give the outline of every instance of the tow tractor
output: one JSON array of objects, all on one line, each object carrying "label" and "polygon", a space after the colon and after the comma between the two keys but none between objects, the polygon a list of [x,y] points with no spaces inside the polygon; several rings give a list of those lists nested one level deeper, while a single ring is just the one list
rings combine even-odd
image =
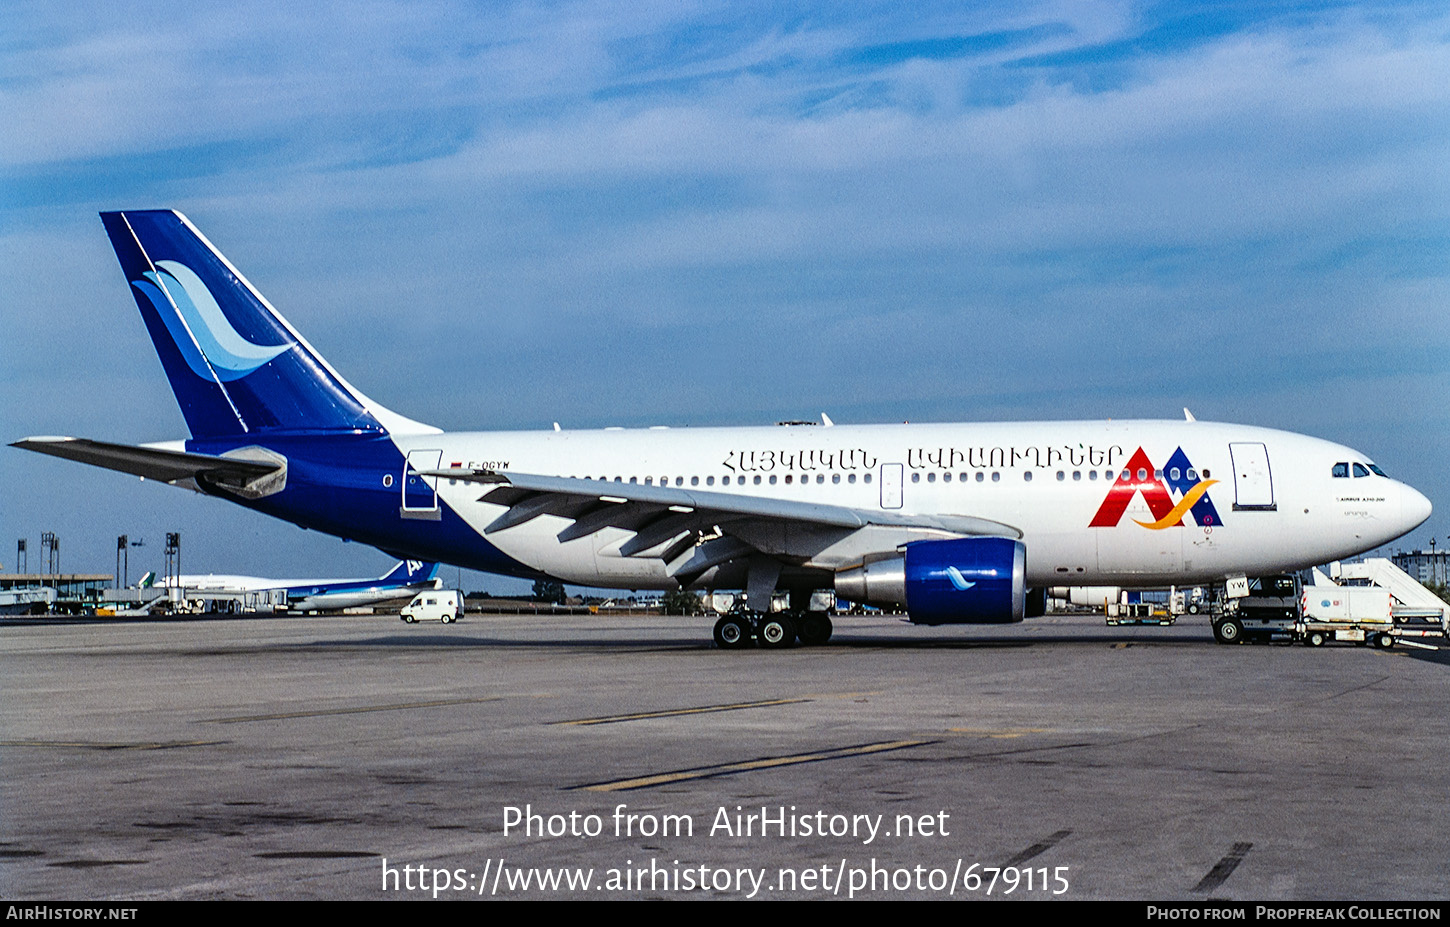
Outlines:
[{"label": "tow tractor", "polygon": [[1266,641],[1280,639],[1297,640],[1296,624],[1302,619],[1301,583],[1297,577],[1285,574],[1240,580],[1247,585],[1239,595],[1225,597],[1223,611],[1212,619],[1212,628],[1218,643],[1237,643],[1247,640]]},{"label": "tow tractor", "polygon": [[1393,593],[1386,586],[1338,586],[1316,571],[1315,584],[1305,587],[1296,576],[1280,575],[1239,580],[1240,588],[1226,598],[1223,612],[1213,619],[1214,636],[1221,643],[1235,643],[1245,640],[1294,640],[1316,647],[1332,641],[1350,642],[1385,649],[1393,648],[1399,639],[1413,637],[1450,637],[1450,618],[1445,611],[1437,611],[1438,623],[1406,628],[1402,623],[1407,615],[1428,609],[1401,604],[1409,593]]}]

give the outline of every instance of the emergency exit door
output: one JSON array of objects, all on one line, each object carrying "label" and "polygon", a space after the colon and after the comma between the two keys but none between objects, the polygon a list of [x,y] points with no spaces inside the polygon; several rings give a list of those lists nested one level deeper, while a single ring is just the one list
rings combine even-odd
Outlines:
[{"label": "emergency exit door", "polygon": [[412,450],[407,455],[402,475],[402,504],[400,514],[405,518],[437,519],[440,513],[436,490],[437,478],[420,476],[420,471],[436,470],[441,466],[442,449]]},{"label": "emergency exit door", "polygon": [[903,508],[904,470],[903,464],[898,463],[887,463],[880,466],[879,477],[880,481],[881,507],[885,509],[899,509]]}]

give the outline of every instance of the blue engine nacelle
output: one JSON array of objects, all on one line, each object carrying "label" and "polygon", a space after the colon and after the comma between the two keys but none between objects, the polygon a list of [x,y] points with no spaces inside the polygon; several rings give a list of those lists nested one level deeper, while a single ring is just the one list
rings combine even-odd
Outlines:
[{"label": "blue engine nacelle", "polygon": [[[997,537],[975,537],[936,541],[921,541],[908,544],[902,554],[837,573],[835,585],[839,597],[881,606],[904,606],[912,623],[931,625],[958,623],[1020,623],[1028,613],[1028,591],[1025,585],[1025,547],[1020,541]],[[1043,607],[1031,609],[1041,615]]]},{"label": "blue engine nacelle", "polygon": [[904,553],[906,603],[909,617],[913,623],[933,625],[953,623],[1012,623],[1022,621],[1026,614],[1025,547],[1021,542],[1005,538],[981,537],[912,543],[907,546]]}]

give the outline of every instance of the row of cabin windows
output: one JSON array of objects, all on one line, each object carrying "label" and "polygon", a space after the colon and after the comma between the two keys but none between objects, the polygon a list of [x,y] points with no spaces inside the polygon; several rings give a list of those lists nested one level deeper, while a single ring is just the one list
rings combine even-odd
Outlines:
[{"label": "row of cabin windows", "polygon": [[[747,485],[747,477],[743,475],[734,476],[726,475],[719,479],[720,485]],[[771,484],[775,485],[782,480],[776,474],[765,477],[756,474],[753,478],[753,485]],[[641,481],[638,477],[623,478],[619,476],[611,477],[597,477],[598,481],[637,484]],[[702,486],[702,477],[692,475],[689,479],[689,486]],[[845,483],[853,484],[858,481],[858,475],[854,473],[845,474]],[[843,483],[842,473],[832,473],[830,481],[835,484]],[[671,486],[671,477],[663,476],[658,479],[658,486]],[[716,484],[716,476],[703,477],[703,485],[712,486]],[[676,476],[673,480],[673,486],[684,486],[686,477]],[[864,473],[860,478],[863,483],[872,483],[874,476],[870,473]],[[783,478],[784,483],[789,485],[797,481],[793,474],[786,474]],[[826,474],[815,474],[815,484],[825,484]],[[800,475],[798,482],[803,485],[811,482],[811,475]],[[655,485],[655,478],[651,476],[643,477],[643,485]]]},{"label": "row of cabin windows", "polygon": [[[1190,468],[1185,472],[1176,467],[1168,470],[1168,478],[1177,482],[1184,475],[1190,481],[1196,482],[1199,478],[1196,470]],[[1107,482],[1119,478],[1116,470],[1103,470],[1100,477]],[[1136,472],[1136,479],[1141,482],[1148,478],[1149,470],[1140,467]],[[1083,481],[1085,472],[1079,470],[1071,472],[1071,480],[1076,481]],[[1086,478],[1090,481],[1099,480],[1099,471],[1086,471]],[[1062,482],[1068,480],[1067,471],[1058,470],[1056,474],[1056,480]],[[1130,480],[1134,478],[1134,471],[1124,469],[1121,474],[1121,479]],[[975,473],[975,482],[984,482],[987,478],[985,472],[979,471]],[[1166,473],[1161,469],[1157,469],[1153,471],[1153,479],[1162,480]],[[1029,482],[1034,479],[1034,471],[1028,470],[1023,472],[1023,480]],[[938,475],[934,472],[927,472],[926,483],[936,482]],[[966,472],[958,474],[958,482],[967,482],[972,476]],[[915,471],[912,475],[912,482],[917,483],[922,481],[922,474]],[[942,482],[952,482],[953,475],[948,472],[941,475]],[[1000,481],[1000,472],[992,472],[990,478],[994,482]],[[1203,470],[1203,478],[1209,478],[1209,470]]]},{"label": "row of cabin windows", "polygon": [[[1135,471],[1124,469],[1120,475],[1114,470],[1101,470],[1101,479],[1108,482],[1117,479],[1145,481],[1150,473],[1143,467]],[[797,481],[793,474],[787,474],[782,478],[774,474],[764,477],[758,474],[749,479],[755,485],[783,483],[789,485]],[[1197,482],[1199,478],[1198,472],[1191,468],[1183,472],[1175,466],[1167,471],[1168,479],[1177,481],[1186,476],[1187,480]],[[720,485],[746,485],[748,477],[727,475],[720,478]],[[974,479],[972,473],[957,473],[957,482],[965,483]],[[1099,470],[1086,471],[1086,479],[1093,482],[1099,480]],[[834,484],[843,483],[843,474],[833,472],[829,480]],[[939,475],[932,471],[925,474],[925,482],[936,483]],[[860,475],[860,481],[869,485],[873,480],[873,474],[868,472]],[[856,473],[844,474],[846,483],[854,484],[859,480]],[[1076,470],[1071,473],[1072,481],[1083,481],[1084,471]],[[974,478],[979,483],[987,481],[987,473],[977,470]],[[1152,470],[1154,480],[1162,480],[1166,474],[1163,469]],[[953,473],[947,472],[940,475],[941,482],[949,483],[953,482]],[[686,477],[676,475],[673,479],[673,486],[684,486]],[[1067,472],[1059,470],[1055,472],[1057,481],[1063,482],[1068,479]],[[671,477],[663,476],[658,479],[659,486],[671,486]],[[701,486],[702,477],[690,476],[689,486]],[[703,478],[703,485],[712,486],[716,485],[716,477],[708,476]],[[815,484],[825,484],[826,474],[814,474]],[[995,471],[990,474],[991,482],[1001,482],[1001,471]],[[910,479],[914,483],[922,482],[922,472],[913,472]],[[798,482],[803,485],[811,482],[811,476],[807,474],[799,477]],[[1023,473],[1024,481],[1033,481],[1034,471],[1028,470]],[[655,477],[648,476],[643,478],[644,485],[655,485]],[[616,475],[611,481],[618,483],[626,482],[625,478]],[[639,477],[629,477],[627,482],[633,484],[640,483]],[[1209,479],[1210,471],[1206,469],[1201,473],[1204,479]],[[610,477],[597,477],[601,482],[611,482]]]}]

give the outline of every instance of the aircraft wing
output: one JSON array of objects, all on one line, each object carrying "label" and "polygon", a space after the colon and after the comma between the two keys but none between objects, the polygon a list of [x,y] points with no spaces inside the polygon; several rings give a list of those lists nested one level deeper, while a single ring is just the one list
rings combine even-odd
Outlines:
[{"label": "aircraft wing", "polygon": [[808,547],[873,526],[930,531],[937,535],[1023,537],[1020,529],[988,519],[965,515],[904,513],[674,487],[463,468],[425,470],[420,475],[488,485],[482,499],[509,509],[484,528],[485,535],[516,526],[546,514],[572,520],[557,536],[561,542],[583,537],[610,526],[636,532],[620,549],[621,554],[658,556],[667,561],[671,575],[687,575],[756,552],[779,554],[792,545],[786,534],[793,533]]},{"label": "aircraft wing", "polygon": [[170,484],[198,483],[203,482],[239,491],[260,481],[285,471],[285,462],[205,455],[163,448],[126,445],[72,437],[37,436],[14,442],[12,446],[119,471]]}]

